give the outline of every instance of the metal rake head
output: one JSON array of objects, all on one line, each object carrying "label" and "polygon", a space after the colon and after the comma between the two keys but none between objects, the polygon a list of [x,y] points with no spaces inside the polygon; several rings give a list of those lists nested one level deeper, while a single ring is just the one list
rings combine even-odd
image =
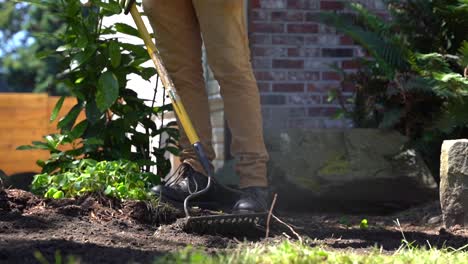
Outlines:
[{"label": "metal rake head", "polygon": [[238,214],[216,215],[191,217],[185,218],[185,222],[182,230],[188,233],[207,234],[213,234],[229,236],[255,237],[265,233],[263,226],[266,221],[267,213],[251,213],[247,214]]}]

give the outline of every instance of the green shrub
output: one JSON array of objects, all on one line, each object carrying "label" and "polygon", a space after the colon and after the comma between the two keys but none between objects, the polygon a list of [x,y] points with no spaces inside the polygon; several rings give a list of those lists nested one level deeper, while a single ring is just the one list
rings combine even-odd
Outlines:
[{"label": "green shrub", "polygon": [[[357,72],[345,72],[340,70],[343,77],[342,87],[332,91],[328,100],[338,100],[343,107],[336,116],[350,118],[356,127],[374,127],[397,130],[411,139],[411,144],[421,151],[435,175],[438,175],[438,159],[441,141],[448,138],[466,137],[468,133],[468,76],[466,76],[468,67],[468,3],[464,0],[439,0],[431,1],[413,0],[403,1],[393,0],[388,2],[388,10],[392,19],[385,20],[373,14],[359,4],[349,4],[350,13],[324,13],[319,16],[320,21],[335,27],[361,45],[372,56],[359,59],[361,67]],[[343,94],[345,86],[352,86],[356,89],[352,98],[346,100]]]},{"label": "green shrub", "polygon": [[[158,126],[151,117],[156,115],[162,119],[165,113],[172,110],[172,105],[155,106],[153,101],[148,102],[137,97],[137,93],[127,87],[127,74],[137,74],[146,81],[157,74],[153,67],[142,67],[143,63],[149,60],[148,54],[143,45],[123,43],[116,39],[104,38],[117,32],[139,38],[138,30],[128,25],[120,23],[105,28],[102,23],[103,19],[122,12],[117,0],[104,1],[92,0],[85,4],[75,0],[41,0],[39,1],[26,1],[48,10],[48,14],[61,18],[66,25],[64,32],[47,38],[57,38],[62,45],[56,49],[44,51],[35,55],[42,58],[59,57],[63,59],[63,68],[56,81],[67,88],[76,99],[76,103],[71,109],[58,123],[60,133],[48,135],[41,141],[34,141],[31,146],[23,146],[18,149],[42,149],[50,151],[50,156],[46,161],[39,160],[38,164],[42,167],[42,177],[47,174],[53,178],[74,173],[67,170],[82,159],[86,165],[89,160],[103,161],[128,160],[139,165],[143,171],[150,172],[150,166],[157,166],[157,176],[163,177],[171,170],[171,164],[166,156],[167,152],[177,155],[179,151],[177,146],[178,132],[174,122]],[[51,121],[56,119],[64,101],[63,96],[57,103],[52,113]],[[150,138],[157,137],[165,141],[151,145]],[[87,117],[82,122],[76,122],[81,112]],[[65,196],[75,193],[64,190]],[[151,161],[151,154],[156,157],[155,161]]]},{"label": "green shrub", "polygon": [[116,161],[103,161],[99,162],[89,159],[82,159],[70,163],[70,167],[62,170],[61,172],[50,175],[46,173],[36,175],[33,180],[32,187],[33,192],[43,195],[47,198],[52,198],[57,199],[67,197],[75,197],[91,193],[102,193],[111,197],[122,199],[129,199],[144,200],[149,198],[148,192],[150,187],[155,184],[159,183],[159,178],[154,174],[140,171],[140,167],[136,163],[122,160]]}]

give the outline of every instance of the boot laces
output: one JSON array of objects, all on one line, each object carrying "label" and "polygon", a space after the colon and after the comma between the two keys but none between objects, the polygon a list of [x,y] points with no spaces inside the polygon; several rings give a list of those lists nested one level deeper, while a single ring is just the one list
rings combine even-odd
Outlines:
[{"label": "boot laces", "polygon": [[[192,175],[195,173],[193,169],[190,165],[183,163],[173,172],[175,173],[171,174],[165,184],[167,186],[176,185],[178,184],[185,179],[187,179],[187,184],[188,192],[191,194],[197,192],[199,188],[198,184],[194,176]],[[191,189],[191,185],[194,185],[194,190]]]}]

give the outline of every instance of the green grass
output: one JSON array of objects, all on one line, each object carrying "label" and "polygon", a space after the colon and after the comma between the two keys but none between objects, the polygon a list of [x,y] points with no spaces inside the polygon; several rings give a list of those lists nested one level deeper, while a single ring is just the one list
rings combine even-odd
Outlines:
[{"label": "green grass", "polygon": [[468,263],[468,253],[462,249],[457,250],[453,249],[433,249],[415,248],[410,245],[403,245],[402,248],[395,253],[383,253],[377,248],[368,253],[355,253],[351,251],[335,251],[329,250],[319,247],[311,247],[292,242],[287,241],[285,242],[269,245],[259,244],[244,244],[233,250],[223,253],[213,254],[209,254],[199,250],[188,248],[179,252],[170,254],[156,261],[156,263],[199,263],[203,264],[220,263],[243,263],[282,263],[286,264],[293,263],[315,263],[372,264],[391,263],[412,264],[435,263]]}]

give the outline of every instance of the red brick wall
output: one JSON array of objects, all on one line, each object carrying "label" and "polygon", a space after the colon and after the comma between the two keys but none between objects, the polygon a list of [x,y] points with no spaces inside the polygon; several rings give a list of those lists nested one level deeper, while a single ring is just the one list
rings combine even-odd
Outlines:
[{"label": "red brick wall", "polygon": [[[338,107],[337,102],[327,103],[327,94],[330,89],[339,85],[339,76],[329,65],[335,65],[349,71],[356,69],[353,58],[363,55],[362,49],[355,45],[350,38],[337,33],[333,28],[314,22],[311,18],[322,11],[344,10],[344,1],[316,0],[250,0],[249,15],[249,34],[253,67],[260,88],[265,129],[284,128],[329,128],[349,126],[349,122],[330,118]],[[380,0],[356,0],[378,13],[384,12],[385,7]]]}]

